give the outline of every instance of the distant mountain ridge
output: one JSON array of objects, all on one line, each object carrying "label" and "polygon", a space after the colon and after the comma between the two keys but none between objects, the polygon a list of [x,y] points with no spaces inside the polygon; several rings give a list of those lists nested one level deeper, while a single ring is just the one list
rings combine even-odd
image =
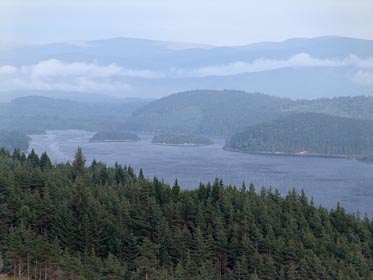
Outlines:
[{"label": "distant mountain ridge", "polygon": [[[105,87],[97,93],[119,97],[128,97],[132,96],[156,98],[166,96],[175,92],[204,88],[215,89],[234,89],[252,92],[264,92],[271,95],[296,99],[344,96],[355,96],[365,94],[373,94],[372,83],[372,74],[373,40],[369,40],[331,36],[311,38],[295,38],[280,42],[262,42],[239,46],[209,46],[179,43],[129,38],[119,38],[73,43],[63,43],[14,47],[6,50],[0,50],[0,64],[18,68],[12,75],[19,78],[21,68],[33,71],[31,67],[47,61],[61,64],[53,76],[45,78],[38,76],[39,81],[32,83],[32,75],[22,78],[23,89],[16,88],[11,80],[1,86],[2,91],[12,91],[29,90],[46,91],[61,90],[67,92],[75,90],[81,92],[90,92],[105,83]],[[65,79],[69,71],[76,71],[76,63],[80,63],[82,73],[78,73],[76,79]],[[105,72],[111,64],[121,67],[112,73]],[[98,78],[102,82],[91,86]],[[96,69],[105,73],[97,74]],[[95,70],[88,69],[95,66]]]},{"label": "distant mountain ridge", "polygon": [[[235,46],[209,46],[189,43],[190,47],[182,48],[169,48],[180,43],[154,40],[121,37],[101,40],[85,41],[80,44],[64,43],[57,43],[19,46],[0,51],[0,63],[5,64],[12,64],[18,61],[22,63],[35,63],[51,57],[68,61],[91,61],[98,58],[102,63],[117,63],[124,66],[139,66],[150,57],[162,64],[172,66],[181,62],[186,66],[188,61],[195,66],[204,66],[206,62],[216,64],[237,60],[251,61],[260,57],[282,59],[300,53],[307,53],[316,58],[343,58],[351,54],[364,58],[373,57],[373,40],[334,36],[324,36],[311,38],[294,38],[278,42],[261,42]],[[152,61],[148,61],[150,66],[155,65]],[[159,59],[153,55],[160,55]],[[162,61],[166,57],[170,58]]]}]

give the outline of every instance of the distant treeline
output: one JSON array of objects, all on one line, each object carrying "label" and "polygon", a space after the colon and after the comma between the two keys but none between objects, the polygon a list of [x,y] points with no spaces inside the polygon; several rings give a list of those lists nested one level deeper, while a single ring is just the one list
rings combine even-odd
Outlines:
[{"label": "distant treeline", "polygon": [[30,279],[230,279],[373,279],[373,223],[366,217],[360,218],[359,214],[348,214],[338,204],[335,210],[329,211],[322,207],[315,207],[304,194],[291,191],[284,197],[277,190],[261,189],[258,193],[253,186],[226,186],[218,179],[212,184],[201,184],[195,190],[181,190],[177,182],[172,186],[163,183],[156,178],[147,181],[141,170],[137,176],[131,167],[115,164],[112,168],[95,161],[87,167],[81,149],[77,152],[73,162],[53,165],[47,154],[37,155],[32,151],[28,156],[16,150],[11,154],[2,148],[0,156],[0,250],[3,263],[3,272],[15,278]]}]

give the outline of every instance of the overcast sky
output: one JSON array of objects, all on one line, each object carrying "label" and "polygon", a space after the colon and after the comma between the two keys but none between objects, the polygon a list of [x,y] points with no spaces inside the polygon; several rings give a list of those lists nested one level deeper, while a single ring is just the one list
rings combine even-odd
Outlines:
[{"label": "overcast sky", "polygon": [[245,0],[137,0],[130,1],[109,0],[0,0],[0,41],[7,42],[35,43],[95,39],[101,39],[113,37],[132,37],[174,41],[226,45],[244,44],[261,41],[279,41],[294,37],[313,37],[325,35],[335,35],[373,39],[373,0],[259,0],[255,1]]}]

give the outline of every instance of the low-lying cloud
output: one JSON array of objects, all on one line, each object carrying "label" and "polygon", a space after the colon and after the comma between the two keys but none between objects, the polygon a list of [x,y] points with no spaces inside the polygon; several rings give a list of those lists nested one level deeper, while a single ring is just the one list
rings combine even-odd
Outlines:
[{"label": "low-lying cloud", "polygon": [[364,71],[360,70],[354,74],[353,77],[352,77],[355,82],[364,85],[373,85],[373,71]]},{"label": "low-lying cloud", "polygon": [[1,66],[0,69],[0,75],[6,75],[13,74],[17,72],[17,68],[12,66],[6,65],[5,66]]},{"label": "low-lying cloud", "polygon": [[48,59],[32,65],[17,66],[7,65],[0,66],[0,90],[51,90],[108,93],[117,93],[126,91],[132,88],[128,81],[129,78],[148,79],[168,79],[183,78],[187,77],[192,78],[200,78],[214,76],[228,76],[286,68],[327,67],[349,67],[350,71],[349,76],[353,82],[365,85],[373,85],[373,58],[361,58],[353,54],[343,59],[322,59],[313,57],[306,53],[299,53],[287,59],[271,59],[261,58],[249,62],[243,61],[237,61],[225,64],[217,65],[207,65],[199,68],[191,69],[186,69],[179,65],[173,68],[160,71],[154,71],[146,69],[127,69],[119,65],[114,63],[106,65],[101,65],[96,62],[75,62],[69,63],[54,59]]},{"label": "low-lying cloud", "polygon": [[[360,68],[373,68],[373,58],[362,59],[354,55],[351,55],[344,59],[321,59],[312,57],[308,54],[304,53],[300,53],[285,60],[269,59],[259,59],[249,62],[238,61],[226,64],[202,67],[191,71],[188,74],[192,76],[204,77],[209,76],[227,76],[248,73],[274,70],[284,68],[324,67],[343,67],[350,66]],[[183,71],[178,72],[183,74]]]},{"label": "low-lying cloud", "polygon": [[75,62],[71,63],[64,63],[56,59],[49,59],[30,66],[24,66],[20,69],[22,73],[28,73],[34,78],[64,77],[78,76],[100,78],[106,78],[116,76],[124,76],[146,78],[158,78],[160,74],[156,72],[154,72],[147,70],[139,70],[125,69],[120,66],[116,64],[112,64],[101,66],[94,63]]},{"label": "low-lying cloud", "polygon": [[3,90],[50,90],[67,91],[90,92],[98,92],[102,93],[109,92],[119,92],[129,90],[130,85],[122,80],[126,77],[130,77],[152,79],[161,77],[159,73],[147,70],[141,70],[125,69],[117,64],[101,65],[94,63],[75,62],[71,63],[65,63],[55,59],[49,59],[32,65],[17,67],[6,65],[0,67],[0,85]]},{"label": "low-lying cloud", "polygon": [[117,82],[109,80],[97,80],[85,77],[78,77],[68,81],[54,80],[48,80],[48,81],[36,79],[30,79],[28,80],[17,78],[10,80],[7,84],[9,89],[18,90],[38,90],[45,91],[50,90],[72,92],[84,92],[107,93],[118,92],[125,91],[131,88],[127,83],[121,82]]}]

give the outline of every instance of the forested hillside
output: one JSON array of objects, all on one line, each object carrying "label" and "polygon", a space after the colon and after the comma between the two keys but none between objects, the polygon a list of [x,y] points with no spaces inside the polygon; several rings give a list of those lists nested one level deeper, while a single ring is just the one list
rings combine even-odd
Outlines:
[{"label": "forested hillside", "polygon": [[125,119],[129,117],[134,110],[145,104],[145,101],[140,100],[132,102],[106,103],[85,103],[66,100],[49,98],[37,96],[29,96],[15,99],[10,103],[0,103],[0,128],[21,131],[27,133],[32,133],[56,129],[78,129],[89,130],[116,129],[122,125]]},{"label": "forested hillside", "polygon": [[39,156],[32,152],[27,156],[16,151],[12,154],[2,149],[0,153],[0,251],[4,264],[2,270],[10,276],[37,279],[245,279],[372,279],[373,225],[368,218],[361,219],[358,215],[348,214],[338,205],[335,210],[329,211],[321,207],[315,207],[304,195],[291,191],[284,197],[274,190],[262,189],[258,194],[252,185],[239,187],[225,186],[218,179],[212,184],[202,184],[195,190],[181,190],[176,181],[172,187],[162,183],[158,179],[146,180],[141,170],[137,176],[132,168],[118,165],[110,167],[95,161],[86,168],[83,154],[79,149],[73,162],[53,165],[46,154]]},{"label": "forested hillside", "polygon": [[279,98],[263,94],[228,90],[219,91],[207,90],[197,90],[188,92],[177,93],[155,101],[143,100],[126,101],[115,103],[85,103],[73,101],[35,96],[24,97],[15,99],[10,103],[0,103],[0,128],[20,131],[26,133],[32,133],[55,129],[78,129],[98,131],[106,131],[113,134],[119,131],[142,131],[172,134],[193,134],[230,136],[250,126],[280,118],[294,112],[306,112],[321,113],[343,117],[373,120],[373,97],[366,96],[352,97],[342,97],[330,99],[300,100],[294,101],[289,99]]},{"label": "forested hillside", "polygon": [[132,118],[125,122],[125,126],[133,130],[141,130],[155,132],[178,133],[186,133],[229,136],[251,126],[283,117],[293,112],[307,112],[320,113],[349,118],[373,120],[373,97],[368,96],[328,98],[309,100],[293,100],[273,97],[264,94],[225,90],[223,91],[199,90],[174,94],[169,96],[149,103],[135,111]]},{"label": "forested hillside", "polygon": [[283,105],[287,104],[289,100],[269,96],[264,94],[225,90],[223,91],[201,90],[175,94],[152,102],[135,111],[132,118],[127,125],[133,129],[171,133],[186,133],[212,135],[229,135],[251,125],[277,118],[282,115],[281,109]]},{"label": "forested hillside", "polygon": [[304,154],[334,155],[353,157],[358,158],[373,154],[373,122],[366,120],[351,119],[313,113],[296,113],[283,118],[248,128],[242,132],[236,134],[226,143],[225,148],[241,151],[250,152]]}]

